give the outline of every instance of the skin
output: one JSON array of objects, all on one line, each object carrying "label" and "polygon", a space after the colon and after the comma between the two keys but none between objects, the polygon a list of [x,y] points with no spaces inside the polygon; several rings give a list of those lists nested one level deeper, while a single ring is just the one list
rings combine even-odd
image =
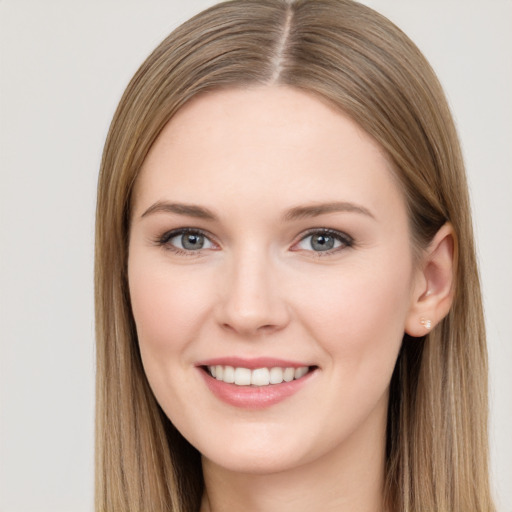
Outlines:
[{"label": "skin", "polygon": [[[450,226],[441,229],[419,266],[414,264],[405,201],[386,157],[379,145],[349,118],[309,94],[286,87],[264,86],[250,89],[229,89],[206,94],[191,101],[168,123],[153,146],[136,183],[129,246],[128,276],[133,310],[144,367],[153,392],[169,419],[202,454],[206,488],[201,511],[382,511],[386,419],[389,384],[404,332],[419,337],[427,332],[420,319],[429,318],[433,325],[447,312],[451,299],[451,267],[453,243]],[[223,403],[207,389],[196,363],[210,358],[226,356],[283,358],[319,367],[304,387],[286,400],[261,410],[248,410]],[[315,251],[311,244],[311,230],[332,229],[353,239],[351,246],[339,241],[331,251]],[[179,228],[196,228],[208,234],[202,250],[180,250],[181,236],[162,238],[166,233]],[[352,205],[351,211],[332,211],[290,219],[290,209],[343,201]],[[153,207],[162,202],[201,206],[216,215],[214,220]]]}]

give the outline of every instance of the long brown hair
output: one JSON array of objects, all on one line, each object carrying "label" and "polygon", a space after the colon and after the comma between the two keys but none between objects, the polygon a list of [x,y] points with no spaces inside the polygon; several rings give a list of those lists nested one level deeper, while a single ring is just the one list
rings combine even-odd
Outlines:
[{"label": "long brown hair", "polygon": [[386,495],[391,511],[486,512],[494,510],[489,491],[487,433],[487,361],[483,316],[465,172],[456,131],[443,91],[429,64],[409,38],[381,14],[351,0],[232,0],[207,9],[178,28],[157,47],[133,77],[118,106],[105,145],[98,187],[95,276],[97,341],[96,478],[96,508],[97,512],[159,511],[190,512],[198,510],[203,486],[199,454],[175,429],[158,406],[143,372],[130,304],[127,279],[127,252],[132,189],[143,161],[159,133],[175,112],[196,94],[217,88],[272,84],[286,85],[313,93],[352,117],[387,151],[407,201],[413,247],[423,249],[446,221],[452,223],[457,241],[455,295],[451,313],[422,340],[405,337],[391,384],[387,434]]}]

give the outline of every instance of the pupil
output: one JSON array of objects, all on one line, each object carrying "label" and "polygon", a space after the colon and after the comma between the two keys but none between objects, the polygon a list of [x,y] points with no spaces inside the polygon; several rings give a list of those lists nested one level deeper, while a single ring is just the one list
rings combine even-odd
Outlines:
[{"label": "pupil", "polygon": [[182,246],[186,249],[196,250],[202,248],[204,244],[204,236],[196,234],[186,234],[182,236]]},{"label": "pupil", "polygon": [[314,250],[319,251],[324,251],[332,249],[334,245],[334,239],[332,236],[324,235],[314,235],[311,240],[311,245]]}]

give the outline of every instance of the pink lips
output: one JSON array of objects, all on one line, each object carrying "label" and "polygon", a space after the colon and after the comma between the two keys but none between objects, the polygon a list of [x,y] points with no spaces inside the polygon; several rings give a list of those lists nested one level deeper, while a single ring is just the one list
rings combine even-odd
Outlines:
[{"label": "pink lips", "polygon": [[297,393],[311,378],[317,372],[311,371],[299,379],[278,384],[272,384],[265,386],[242,386],[226,383],[211,376],[203,367],[220,365],[225,366],[241,367],[250,369],[280,367],[284,368],[288,367],[297,368],[307,366],[307,364],[271,358],[244,359],[235,357],[219,358],[202,361],[196,365],[209,390],[218,398],[228,404],[236,407],[248,409],[260,409],[274,405]]}]

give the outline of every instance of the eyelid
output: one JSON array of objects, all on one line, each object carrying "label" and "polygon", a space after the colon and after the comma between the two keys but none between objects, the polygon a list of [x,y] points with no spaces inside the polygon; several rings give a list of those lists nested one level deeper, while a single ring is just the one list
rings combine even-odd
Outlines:
[{"label": "eyelid", "polygon": [[[305,251],[313,253],[318,256],[333,254],[339,251],[353,246],[355,242],[351,236],[344,232],[330,228],[311,228],[299,235],[289,250],[296,251]],[[165,249],[181,255],[194,256],[200,255],[204,251],[213,249],[212,248],[192,250],[184,250],[169,243],[170,240],[176,237],[187,233],[200,235],[205,237],[209,242],[215,246],[213,250],[218,250],[219,245],[214,236],[204,229],[191,227],[182,227],[167,231],[156,237],[154,241],[155,245],[161,246]],[[298,248],[296,246],[307,238],[316,234],[322,234],[330,236],[341,242],[343,246],[323,251],[317,251]]]},{"label": "eyelid", "polygon": [[[318,256],[333,254],[341,250],[354,246],[355,241],[351,236],[344,232],[330,228],[312,228],[300,234],[297,240],[293,244],[291,250],[294,251],[299,251],[304,250],[313,253]],[[340,241],[343,245],[340,247],[324,251],[314,251],[313,249],[309,250],[294,248],[301,242],[307,238],[316,234],[322,234],[330,236]]]},{"label": "eyelid", "polygon": [[175,237],[185,234],[194,234],[204,236],[209,242],[215,246],[214,251],[219,246],[214,237],[208,232],[200,228],[188,227],[182,227],[167,231],[155,238],[154,242],[156,245],[180,255],[193,256],[197,256],[205,250],[213,250],[211,248],[192,250],[185,250],[168,243]]}]

